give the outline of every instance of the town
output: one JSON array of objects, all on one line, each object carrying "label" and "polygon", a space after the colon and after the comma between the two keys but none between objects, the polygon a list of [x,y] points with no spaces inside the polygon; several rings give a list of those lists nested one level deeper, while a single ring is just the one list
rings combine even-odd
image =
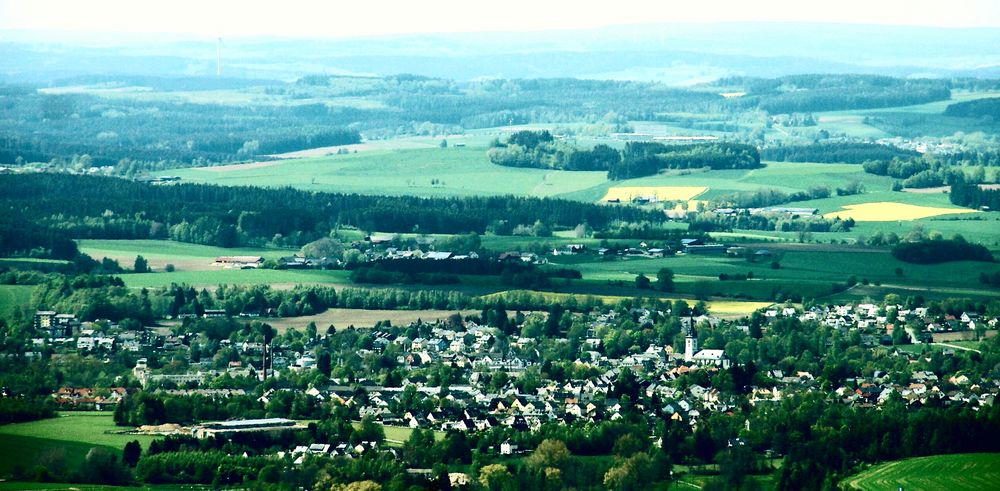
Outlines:
[{"label": "town", "polygon": [[[422,460],[401,454],[426,432],[463,440],[465,450],[451,457],[457,462],[483,462],[536,452],[542,436],[563,425],[582,428],[618,424],[642,429],[637,448],[673,449],[674,464],[696,465],[696,456],[683,456],[676,447],[710,432],[711,453],[735,446],[764,449],[743,472],[753,473],[787,452],[761,425],[770,409],[814,394],[865,413],[896,406],[905,411],[929,406],[991,412],[1000,384],[980,368],[969,368],[983,353],[956,343],[996,338],[998,318],[973,311],[946,312],[941,305],[919,306],[909,304],[777,305],[741,319],[721,319],[681,301],[648,308],[624,304],[575,313],[554,305],[550,311],[505,313],[502,306],[466,316],[457,313],[441,321],[395,326],[383,321],[371,326],[290,329],[265,341],[259,319],[222,337],[209,324],[234,322],[221,311],[188,317],[172,328],[134,328],[107,322],[78,322],[72,314],[38,311],[30,356],[73,356],[109,360],[131,369],[116,387],[63,387],[51,395],[59,410],[112,410],[124,431],[191,438],[229,438],[249,434],[273,435],[259,455],[300,467],[306,458],[353,459],[374,451],[404,460],[413,479],[437,479],[439,473],[418,466]],[[385,428],[367,439],[317,430],[315,419],[328,411],[354,421],[356,425]],[[198,415],[198,405],[227,406],[231,400],[244,409],[216,423]],[[451,486],[470,482],[470,473],[448,472]],[[391,438],[401,434],[413,435],[405,440]],[[280,438],[289,431],[303,436]]]}]

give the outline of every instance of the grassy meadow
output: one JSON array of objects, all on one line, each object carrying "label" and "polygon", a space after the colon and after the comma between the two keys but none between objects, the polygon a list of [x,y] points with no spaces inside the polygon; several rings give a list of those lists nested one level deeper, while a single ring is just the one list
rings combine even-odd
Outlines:
[{"label": "grassy meadow", "polygon": [[439,196],[503,195],[510,194],[542,197],[559,195],[595,186],[605,181],[604,172],[578,172],[512,168],[493,165],[487,159],[485,146],[360,151],[356,153],[274,161],[255,164],[184,169],[173,172],[185,181],[229,185],[288,186],[306,190],[365,194]]},{"label": "grassy meadow", "polygon": [[18,309],[29,304],[34,286],[26,285],[0,285],[0,319],[6,319]]},{"label": "grassy meadow", "polygon": [[914,458],[880,464],[842,481],[841,485],[843,489],[860,490],[912,489],[945,489],[953,491],[995,489],[1000,480],[1000,454],[994,453],[966,454],[944,455]]},{"label": "grassy meadow", "polygon": [[41,463],[49,466],[60,463],[70,470],[77,468],[83,461],[88,451],[95,447],[101,447],[118,455],[128,441],[138,440],[144,449],[157,437],[142,435],[116,434],[122,429],[114,425],[112,412],[62,412],[55,418],[22,423],[14,423],[0,426],[0,475],[7,475],[19,466],[25,469],[30,469],[35,465]]},{"label": "grassy meadow", "polygon": [[221,269],[211,264],[216,256],[260,256],[266,259],[276,259],[282,256],[291,255],[298,251],[287,249],[250,248],[225,248],[163,240],[119,240],[86,239],[77,241],[80,251],[98,260],[105,257],[116,260],[125,268],[131,268],[137,255],[143,255],[152,270],[162,272],[167,264],[174,264],[176,272],[187,271],[211,271]]},{"label": "grassy meadow", "polygon": [[[581,256],[548,256],[552,264],[580,270],[584,279],[565,284],[556,281],[555,291],[581,296],[592,295],[615,299],[656,293],[633,288],[635,277],[642,273],[653,280],[659,268],[671,268],[675,274],[676,294],[688,298],[730,298],[762,302],[795,294],[807,298],[826,298],[832,296],[834,284],[844,284],[852,275],[860,285],[830,298],[846,299],[878,298],[888,293],[924,295],[929,298],[960,296],[983,298],[992,294],[978,287],[978,273],[1000,271],[1000,266],[969,262],[957,262],[934,265],[907,264],[893,258],[887,250],[845,245],[795,243],[797,233],[755,232],[719,234],[717,239],[725,242],[756,241],[750,248],[767,248],[774,256],[755,261],[718,255],[684,255],[661,258]],[[164,288],[174,283],[209,288],[222,284],[265,285],[284,288],[300,284],[351,286],[350,272],[341,270],[315,270],[225,269],[211,266],[206,269],[180,269],[176,271],[120,275],[129,288]],[[150,254],[165,262],[210,264],[211,258],[232,250],[166,241],[81,241],[82,248],[98,257],[112,253],[125,257]],[[814,234],[813,239],[821,242],[853,240],[860,235],[885,230],[905,236],[916,223],[929,223],[924,228],[946,234],[957,233],[973,238],[984,222],[980,220],[931,220],[909,222],[879,222],[881,229],[858,227],[865,232]],[[558,234],[547,238],[483,236],[483,247],[494,252],[529,249],[543,244],[550,249],[580,242],[595,249],[601,241]],[[473,295],[484,295],[508,289],[493,276],[462,276],[460,284],[446,287]],[[0,287],[0,314],[5,305],[24,304],[30,297],[30,287]],[[272,258],[291,251],[271,249],[240,249],[239,253],[258,253]],[[720,281],[719,275],[751,275],[747,281]],[[343,318],[316,319],[319,325],[343,325]],[[779,269],[772,269],[772,259],[781,264]],[[417,285],[404,288],[422,288]]]}]

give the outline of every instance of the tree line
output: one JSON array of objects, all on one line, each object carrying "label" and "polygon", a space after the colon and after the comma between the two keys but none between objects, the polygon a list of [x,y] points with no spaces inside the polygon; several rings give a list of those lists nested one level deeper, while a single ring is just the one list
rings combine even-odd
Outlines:
[{"label": "tree line", "polygon": [[491,162],[497,165],[583,171],[607,171],[609,180],[617,180],[652,175],[666,169],[710,168],[715,169],[739,169],[760,167],[760,157],[755,146],[725,142],[677,145],[647,142],[629,142],[621,152],[606,145],[598,145],[589,150],[579,149],[557,140],[547,131],[520,131],[509,136],[505,142],[494,141],[488,153]]},{"label": "tree line", "polygon": [[45,173],[25,175],[0,175],[0,197],[3,201],[10,229],[17,229],[23,221],[40,225],[26,234],[36,246],[7,231],[18,250],[39,246],[53,248],[60,229],[66,238],[82,237],[116,239],[172,238],[182,241],[222,246],[277,244],[299,246],[325,236],[338,225],[351,225],[367,231],[446,233],[485,233],[487,229],[502,229],[519,225],[530,226],[542,219],[549,227],[572,228],[584,222],[595,228],[601,228],[612,221],[664,221],[662,214],[631,207],[608,207],[556,199],[505,196],[491,197],[433,198],[370,196],[307,192],[289,188],[273,189],[186,184],[158,186],[112,178]]},{"label": "tree line", "polygon": [[984,246],[967,242],[959,236],[951,240],[931,240],[916,242],[902,242],[893,247],[891,253],[898,260],[910,263],[921,264],[935,264],[953,261],[971,261],[994,262],[995,258]]},{"label": "tree line", "polygon": [[912,105],[949,99],[951,95],[951,84],[948,80],[928,79],[905,79],[874,75],[838,74],[807,74],[780,77],[772,79],[737,77],[726,78],[716,82],[721,86],[732,86],[743,87],[747,93],[742,104],[751,104],[772,114],[803,113],[852,109],[869,109]]},{"label": "tree line", "polygon": [[890,161],[894,159],[910,159],[920,157],[919,153],[913,150],[908,150],[889,145],[855,142],[821,142],[804,145],[772,146],[765,147],[761,152],[762,159],[767,160],[791,162],[837,163],[863,164],[867,161]]}]

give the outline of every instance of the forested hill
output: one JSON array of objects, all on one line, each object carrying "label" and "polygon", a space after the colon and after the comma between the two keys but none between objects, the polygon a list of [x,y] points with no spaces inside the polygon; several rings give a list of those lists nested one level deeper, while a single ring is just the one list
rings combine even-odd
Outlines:
[{"label": "forested hill", "polygon": [[1000,98],[986,98],[975,100],[962,102],[949,105],[944,112],[945,116],[978,118],[983,117],[995,118],[1000,117]]},{"label": "forested hill", "polygon": [[716,83],[723,86],[741,87],[746,91],[745,104],[755,104],[761,109],[774,113],[814,112],[851,109],[868,109],[912,105],[949,99],[951,95],[951,84],[948,80],[925,79],[906,79],[869,75],[824,75],[810,74],[789,76],[772,79],[744,78],[740,77],[720,80]]},{"label": "forested hill", "polygon": [[285,245],[300,245],[327,235],[335,225],[351,225],[368,231],[441,233],[484,232],[508,233],[518,225],[530,226],[538,222],[553,228],[571,228],[585,222],[597,230],[616,220],[658,222],[664,220],[663,214],[630,207],[609,207],[562,200],[506,196],[494,197],[434,198],[371,196],[305,192],[288,188],[223,187],[199,184],[154,185],[114,178],[60,174],[32,174],[28,175],[0,175],[0,213],[59,230],[74,238],[164,238],[229,247],[244,244],[262,244],[280,239]]}]

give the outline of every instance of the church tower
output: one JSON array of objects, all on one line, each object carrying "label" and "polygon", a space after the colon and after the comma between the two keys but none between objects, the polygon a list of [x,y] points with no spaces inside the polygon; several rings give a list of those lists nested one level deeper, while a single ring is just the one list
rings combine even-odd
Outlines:
[{"label": "church tower", "polygon": [[685,353],[684,358],[685,362],[692,362],[694,356],[698,349],[698,340],[692,326],[686,330],[685,343]]}]

